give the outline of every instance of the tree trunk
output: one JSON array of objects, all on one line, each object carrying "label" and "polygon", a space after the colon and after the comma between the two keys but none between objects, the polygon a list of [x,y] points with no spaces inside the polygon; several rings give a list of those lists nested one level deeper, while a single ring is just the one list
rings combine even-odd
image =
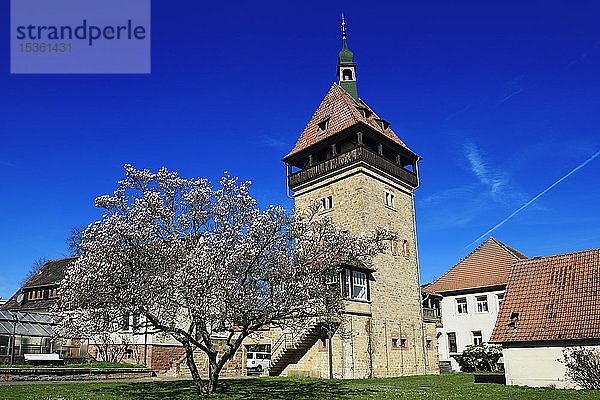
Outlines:
[{"label": "tree trunk", "polygon": [[188,343],[185,344],[186,356],[186,363],[190,372],[195,386],[199,394],[207,394],[203,385],[203,383],[197,368],[194,358],[194,351],[191,345]]},{"label": "tree trunk", "polygon": [[206,386],[206,390],[207,394],[213,394],[216,389],[217,384],[219,376],[221,369],[218,363],[216,363],[216,358],[215,360],[209,359],[209,373],[208,382]]}]

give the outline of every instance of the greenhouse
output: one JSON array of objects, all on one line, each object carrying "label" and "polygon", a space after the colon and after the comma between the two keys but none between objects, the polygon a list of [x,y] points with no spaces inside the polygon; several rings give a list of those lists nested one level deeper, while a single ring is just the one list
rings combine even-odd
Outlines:
[{"label": "greenhouse", "polygon": [[82,356],[82,350],[79,341],[59,339],[53,341],[53,329],[55,325],[52,319],[51,315],[46,314],[0,310],[0,363],[19,363],[23,362],[25,354],[40,354],[57,353],[61,355],[61,358],[77,358]]}]

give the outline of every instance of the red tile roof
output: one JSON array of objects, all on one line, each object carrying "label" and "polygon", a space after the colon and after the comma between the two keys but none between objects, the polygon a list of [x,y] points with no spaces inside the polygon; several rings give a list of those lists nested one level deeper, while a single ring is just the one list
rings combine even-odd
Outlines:
[{"label": "red tile roof", "polygon": [[[600,339],[600,313],[598,309],[600,302],[600,249],[584,251],[519,261],[513,267],[501,309],[490,342],[501,343],[593,339]],[[513,314],[518,312],[518,317],[511,322]]]},{"label": "red tile roof", "polygon": [[[340,86],[334,83],[304,129],[292,151],[285,157],[287,158],[341,131],[361,122],[369,126],[379,133],[383,135],[405,148],[411,150],[399,138],[393,130],[388,127],[385,130],[376,120],[381,118],[362,100],[358,101],[351,96]],[[322,132],[320,131],[318,125],[328,119],[327,128]],[[368,117],[358,110],[362,108],[367,110]]]},{"label": "red tile roof", "polygon": [[441,293],[471,289],[506,285],[510,274],[511,267],[516,261],[527,258],[525,255],[494,238],[490,237],[476,249],[460,261],[448,271],[433,283],[425,287],[423,291]]}]

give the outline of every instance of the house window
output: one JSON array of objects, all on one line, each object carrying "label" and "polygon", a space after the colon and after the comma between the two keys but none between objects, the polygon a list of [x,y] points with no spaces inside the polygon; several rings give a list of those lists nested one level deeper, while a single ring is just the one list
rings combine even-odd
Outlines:
[{"label": "house window", "polygon": [[398,348],[399,342],[398,344],[398,339],[396,338],[392,338],[391,340],[392,344],[392,348]]},{"label": "house window", "polygon": [[140,325],[140,314],[138,313],[134,313],[132,317],[133,321],[133,324],[132,324],[134,328],[138,328]]},{"label": "house window", "polygon": [[487,296],[477,296],[476,298],[476,302],[477,312],[480,313],[485,313],[489,311],[488,308],[488,303]]},{"label": "house window", "polygon": [[395,196],[393,193],[386,191],[385,194],[385,204],[386,206],[391,208],[395,208]]},{"label": "house window", "polygon": [[121,328],[123,331],[129,330],[130,324],[130,315],[129,313],[125,313],[123,317]]},{"label": "house window", "polygon": [[365,301],[370,300],[369,287],[367,276],[365,272],[348,269],[342,269],[342,288],[344,297],[355,300],[363,300]]},{"label": "house window", "polygon": [[498,310],[500,310],[500,308],[503,302],[504,298],[504,293],[499,293],[498,295],[497,293]]},{"label": "house window", "polygon": [[457,353],[457,346],[456,333],[452,332],[449,332],[448,334],[447,332],[449,353]]},{"label": "house window", "polygon": [[483,343],[482,332],[480,331],[474,331],[472,332],[473,344],[476,345],[482,345]]},{"label": "house window", "polygon": [[333,205],[332,196],[326,196],[328,197],[321,198],[321,205],[322,211],[324,211],[329,210],[333,208]]},{"label": "house window", "polygon": [[432,339],[428,338],[426,340],[426,347],[427,349],[431,349],[432,347]]},{"label": "house window", "polygon": [[457,313],[460,314],[468,314],[468,311],[467,302],[466,298],[458,298],[456,299],[457,309]]},{"label": "house window", "polygon": [[403,349],[407,347],[407,339],[403,338],[401,338],[400,341],[400,347],[403,348]]}]

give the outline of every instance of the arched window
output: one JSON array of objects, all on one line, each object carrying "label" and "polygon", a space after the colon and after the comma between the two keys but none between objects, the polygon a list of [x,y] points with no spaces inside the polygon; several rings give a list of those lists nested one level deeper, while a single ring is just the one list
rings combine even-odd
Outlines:
[{"label": "arched window", "polygon": [[348,69],[344,69],[342,72],[342,80],[345,81],[353,80],[352,71],[353,70]]}]

